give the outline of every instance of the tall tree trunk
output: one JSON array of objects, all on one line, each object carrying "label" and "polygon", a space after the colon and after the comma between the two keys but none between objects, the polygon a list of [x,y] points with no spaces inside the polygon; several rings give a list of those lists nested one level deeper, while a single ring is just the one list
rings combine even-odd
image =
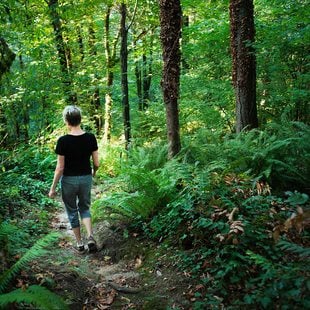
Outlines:
[{"label": "tall tree trunk", "polygon": [[143,109],[143,105],[142,88],[142,71],[140,67],[140,62],[139,60],[135,60],[135,69],[136,85],[137,89],[138,103],[138,107],[139,111],[142,111]]},{"label": "tall tree trunk", "polygon": [[54,32],[56,45],[62,74],[62,79],[64,86],[66,95],[68,96],[68,103],[73,104],[77,104],[77,97],[73,90],[70,69],[72,68],[71,53],[69,48],[66,44],[61,23],[61,19],[57,10],[59,5],[57,0],[50,0],[46,3],[48,3],[49,13],[51,20]]},{"label": "tall tree trunk", "polygon": [[[91,103],[92,117],[95,124],[96,130],[97,135],[100,135],[102,129],[102,125],[103,121],[101,107],[100,96],[100,92],[98,84],[95,87],[94,91],[91,98]],[[94,29],[92,23],[89,27],[89,46],[90,54],[95,58],[97,54],[97,52],[95,46],[95,34]],[[95,76],[97,80],[97,72]]]},{"label": "tall tree trunk", "polygon": [[112,125],[111,123],[112,119],[111,115],[112,109],[112,88],[114,80],[114,69],[116,61],[116,48],[120,33],[118,33],[114,40],[112,47],[110,45],[110,22],[111,6],[108,6],[105,18],[105,45],[106,67],[106,72],[107,88],[105,96],[105,103],[104,128],[103,143],[106,144],[110,142]]},{"label": "tall tree trunk", "polygon": [[96,39],[95,37],[95,33],[93,25],[93,21],[89,27],[88,32],[89,41],[87,42],[89,42],[90,54],[94,56],[98,54],[97,53],[95,46]]},{"label": "tall tree trunk", "polygon": [[15,54],[9,47],[4,39],[0,37],[0,80],[5,73],[9,71],[12,64],[16,56]]},{"label": "tall tree trunk", "polygon": [[148,60],[146,54],[143,54],[143,69],[142,67],[143,73],[143,88],[142,86],[143,92],[143,109],[145,109],[148,107],[150,99],[150,90],[152,75],[152,65],[153,57],[152,59],[153,49],[152,42],[149,44],[151,44],[149,48],[149,56]]},{"label": "tall tree trunk", "polygon": [[127,71],[128,63],[127,65],[128,58],[128,54],[127,41],[128,31],[126,27],[127,8],[125,3],[121,3],[121,47],[120,51],[121,67],[121,79],[122,93],[123,115],[124,129],[125,143],[125,147],[127,151],[130,141],[131,136],[130,129],[131,131],[130,118],[130,109],[129,105],[128,86],[128,78]]},{"label": "tall tree trunk", "polygon": [[106,67],[106,72],[107,88],[105,96],[105,103],[104,126],[104,131],[103,140],[104,144],[110,143],[111,133],[111,122],[112,100],[112,88],[114,76],[112,71],[113,67],[111,51],[110,46],[109,38],[110,26],[110,19],[111,7],[108,7],[105,17],[105,45]]},{"label": "tall tree trunk", "polygon": [[81,30],[81,28],[79,24],[77,27],[78,44],[79,45],[80,57],[81,62],[85,61],[84,60],[85,55],[84,52],[84,46]]},{"label": "tall tree trunk", "polygon": [[231,38],[231,45],[232,61],[233,65],[232,70],[232,78],[235,91],[236,101],[236,130],[238,134],[243,128],[250,129],[258,127],[257,109],[256,100],[256,59],[253,44],[255,39],[254,10],[253,0],[230,0],[230,16]]},{"label": "tall tree trunk", "polygon": [[[135,61],[135,73],[136,79],[137,93],[139,102],[139,111],[145,110],[148,107],[150,99],[150,89],[152,77],[153,49],[153,34],[150,35],[151,39],[150,45],[151,46],[147,47],[147,42],[143,43],[145,45],[142,57],[142,61],[139,60]],[[146,54],[149,49],[149,59]]]},{"label": "tall tree trunk", "polygon": [[160,36],[163,52],[163,75],[161,83],[164,101],[166,108],[167,134],[169,146],[169,156],[170,158],[178,154],[181,148],[179,128],[179,119],[178,102],[180,78],[180,62],[181,56],[180,47],[181,27],[182,13],[180,0],[159,0],[160,10],[160,24],[161,28],[160,32]]},{"label": "tall tree trunk", "polygon": [[[190,67],[185,58],[183,52],[182,54],[182,61],[181,59],[182,64],[182,68],[184,72],[188,71]],[[189,16],[185,15],[183,15],[182,20],[182,28],[185,29],[189,27]],[[182,31],[182,49],[187,44],[189,40],[188,41],[188,36],[184,36],[184,31]]]},{"label": "tall tree trunk", "polygon": [[110,68],[109,68],[107,64],[107,72],[106,76],[107,80],[107,90],[105,96],[105,107],[104,124],[104,128],[103,143],[106,144],[110,142],[111,137],[112,119],[111,115],[112,109],[112,88],[114,77],[114,75]]}]

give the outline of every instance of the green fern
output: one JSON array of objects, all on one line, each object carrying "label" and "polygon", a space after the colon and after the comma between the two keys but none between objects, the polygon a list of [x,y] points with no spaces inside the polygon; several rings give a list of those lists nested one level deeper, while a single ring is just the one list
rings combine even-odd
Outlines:
[{"label": "green fern", "polygon": [[8,306],[12,303],[25,304],[29,304],[35,306],[36,309],[49,310],[60,310],[58,309],[65,310],[69,308],[61,298],[44,287],[36,285],[32,285],[25,290],[21,289],[17,289],[8,293],[0,295],[0,308],[4,310],[4,307]]},{"label": "green fern", "polygon": [[252,250],[247,250],[246,253],[252,261],[254,261],[256,265],[261,267],[264,270],[268,272],[269,271],[274,269],[274,267],[271,261],[261,255],[258,254],[251,251]]},{"label": "green fern", "polygon": [[279,241],[277,245],[281,250],[289,252],[297,255],[302,258],[310,258],[310,248],[306,248],[294,243],[282,240],[280,241]]},{"label": "green fern", "polygon": [[26,267],[29,262],[38,257],[48,252],[44,249],[49,245],[57,240],[59,236],[59,233],[51,233],[36,242],[14,265],[3,273],[0,277],[0,293],[3,293],[7,287],[7,286],[11,280],[15,277],[22,268]]},{"label": "green fern", "polygon": [[[131,219],[138,217],[147,218],[161,203],[169,193],[167,188],[172,185],[168,183],[172,180],[161,176],[162,168],[167,161],[167,148],[157,143],[155,143],[146,148],[136,147],[129,150],[126,158],[122,161],[121,174],[114,182],[116,185],[112,194],[107,197],[104,197],[94,202],[93,206],[94,210],[94,219],[99,219],[104,218],[104,212],[102,205],[109,209],[114,213],[124,216]],[[161,188],[167,189],[163,192]]]},{"label": "green fern", "polygon": [[0,225],[0,245],[2,242],[6,242],[8,236],[16,232],[18,229],[17,227],[6,222],[2,222]]},{"label": "green fern", "polygon": [[6,222],[2,222],[0,225],[0,248],[2,248],[4,252],[9,252],[9,247],[10,243],[9,241],[11,237],[11,236],[15,236],[16,232],[18,232],[18,228],[17,227]]}]

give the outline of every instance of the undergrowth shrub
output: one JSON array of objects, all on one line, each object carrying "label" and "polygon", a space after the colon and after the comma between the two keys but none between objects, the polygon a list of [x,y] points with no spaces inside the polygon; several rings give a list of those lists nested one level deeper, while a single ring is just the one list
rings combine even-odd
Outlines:
[{"label": "undergrowth shrub", "polygon": [[121,168],[123,160],[123,157],[126,156],[126,152],[125,152],[123,147],[118,145],[108,145],[103,148],[99,150],[101,166],[97,173],[97,177],[104,179],[106,178],[118,176],[121,172]]},{"label": "undergrowth shrub", "polygon": [[266,127],[263,131],[255,130],[238,135],[235,140],[229,140],[225,141],[225,154],[228,161],[240,171],[247,171],[250,175],[254,176],[258,179],[266,181],[275,189],[289,189],[304,190],[307,188],[310,175],[310,127],[304,124],[295,122],[278,124],[273,123]]},{"label": "undergrowth shrub", "polygon": [[1,160],[0,165],[1,169],[0,174],[0,187],[3,189],[0,192],[0,219],[9,219],[14,221],[30,236],[36,237],[38,235],[47,233],[49,220],[51,210],[56,206],[55,202],[46,196],[47,195],[55,167],[55,156],[52,156],[50,150],[37,146],[21,145],[9,151],[0,150],[0,156]]},{"label": "undergrowth shrub", "polygon": [[61,298],[44,287],[36,285],[32,285],[18,289],[14,289],[11,283],[18,274],[28,266],[30,262],[39,257],[48,253],[47,247],[51,245],[57,241],[59,237],[59,233],[51,233],[38,240],[31,248],[27,249],[19,259],[11,265],[10,263],[12,254],[11,247],[20,249],[21,242],[19,238],[22,231],[17,227],[6,222],[2,222],[0,225],[0,240],[2,261],[3,265],[10,265],[1,271],[0,276],[0,305],[1,309],[8,309],[13,305],[17,304],[24,309],[27,305],[31,305],[39,309],[66,309],[68,308],[66,304]]},{"label": "undergrowth shrub", "polygon": [[206,166],[212,164],[224,167],[227,172],[241,173],[245,172],[258,180],[266,181],[273,189],[281,191],[286,189],[303,191],[308,190],[308,181],[310,177],[310,127],[305,124],[297,122],[284,122],[279,124],[275,123],[268,124],[264,130],[253,130],[235,135],[229,135],[222,137],[212,132],[201,129],[194,138],[185,140],[185,147],[183,152],[189,162],[196,163],[198,160],[201,165]]},{"label": "undergrowth shrub", "polygon": [[162,168],[166,162],[167,150],[165,146],[156,144],[149,148],[144,148],[138,147],[130,150],[122,162],[119,176],[110,181],[108,186],[113,187],[113,193],[108,196],[103,196],[95,201],[93,205],[93,215],[95,221],[105,216],[108,210],[115,214],[123,216],[129,219],[142,218],[146,219],[162,206],[164,206],[173,194],[175,184],[171,184],[171,180],[161,176],[163,172]]},{"label": "undergrowth shrub", "polygon": [[142,229],[147,237],[173,245],[180,249],[179,254],[182,258],[182,269],[186,269],[203,284],[204,290],[199,292],[201,301],[195,305],[196,309],[207,307],[245,307],[266,309],[279,307],[284,309],[308,307],[309,303],[307,299],[309,268],[303,259],[309,245],[309,233],[304,228],[309,218],[309,196],[301,190],[307,190],[309,175],[309,127],[300,123],[285,123],[281,124],[270,124],[263,130],[254,130],[236,135],[214,137],[202,129],[194,137],[190,137],[178,157],[168,161],[162,147],[157,146],[131,149],[122,164],[115,182],[108,180],[112,194],[107,193],[95,202],[95,213],[100,218],[103,214],[116,213],[127,218],[134,229]]},{"label": "undergrowth shrub", "polygon": [[[149,236],[158,240],[165,240],[181,248],[182,268],[186,268],[194,276],[200,279],[205,288],[205,301],[204,306],[210,305],[240,307],[248,306],[266,309],[280,306],[284,309],[288,309],[293,306],[302,307],[309,306],[307,299],[309,268],[305,260],[299,258],[309,253],[306,241],[310,236],[302,227],[309,219],[309,208],[307,195],[293,194],[287,199],[271,195],[269,184],[255,183],[249,176],[230,174],[221,176],[214,172],[209,174],[205,171],[201,171],[199,177],[196,169],[195,180],[188,183],[175,199],[164,209],[150,221],[145,231]],[[274,246],[281,237],[288,239],[291,246],[287,246],[288,252],[294,250],[298,255],[294,257],[290,254],[283,253],[283,242],[281,247]],[[298,206],[296,202],[301,203],[304,209]],[[285,276],[281,275],[284,270]]]}]

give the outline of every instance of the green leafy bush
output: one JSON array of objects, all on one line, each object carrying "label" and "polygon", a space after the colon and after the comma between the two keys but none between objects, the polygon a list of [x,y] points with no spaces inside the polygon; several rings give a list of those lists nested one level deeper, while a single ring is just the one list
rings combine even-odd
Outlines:
[{"label": "green leafy bush", "polygon": [[111,181],[110,185],[113,189],[113,193],[108,196],[104,196],[96,200],[93,205],[94,220],[101,218],[105,214],[107,210],[112,210],[112,212],[126,217],[130,219],[139,218],[147,218],[168,201],[171,194],[169,191],[169,179],[162,177],[162,167],[166,161],[167,151],[165,146],[155,144],[155,146],[145,149],[139,147],[129,151],[126,158],[122,158],[121,168],[119,176]]},{"label": "green leafy bush", "polygon": [[259,180],[267,181],[275,190],[294,189],[301,191],[306,189],[310,175],[310,141],[309,143],[310,127],[302,123],[294,122],[284,122],[282,123],[269,123],[264,130],[254,130],[236,135],[229,135],[222,138],[212,133],[201,130],[195,137],[188,148],[188,159],[194,163],[198,160],[202,166],[213,164],[228,172],[241,173],[246,173]]},{"label": "green leafy bush", "polygon": [[[68,307],[60,297],[43,287],[36,285],[32,285],[24,289],[23,288],[11,290],[10,282],[15,278],[22,269],[27,267],[29,263],[40,256],[47,254],[46,248],[60,238],[58,233],[51,233],[38,240],[32,247],[25,252],[23,256],[10,267],[4,270],[0,276],[0,304],[1,308],[7,307],[11,304],[32,305],[41,309],[67,309]],[[3,221],[0,226],[0,244],[6,260],[9,258],[10,253],[9,249],[14,245],[14,247],[18,247],[18,237],[13,235],[18,234],[19,230],[18,228]]]},{"label": "green leafy bush", "polygon": [[49,150],[38,146],[25,146],[22,145],[10,151],[0,150],[2,170],[0,172],[0,185],[2,189],[0,193],[0,219],[9,219],[14,221],[22,227],[24,232],[36,238],[36,236],[47,232],[49,221],[49,213],[56,205],[54,201],[47,197],[48,192],[54,169],[55,161],[55,156],[52,157]]},{"label": "green leafy bush", "polygon": [[[305,245],[309,235],[307,231],[300,229],[309,213],[308,195],[297,190],[306,188],[309,171],[309,142],[306,138],[309,134],[309,127],[299,123],[286,123],[284,124],[271,124],[262,131],[257,130],[223,137],[215,136],[201,129],[197,131],[195,136],[187,140],[187,144],[177,158],[166,162],[164,149],[153,144],[148,148],[135,148],[130,150],[117,178],[109,184],[113,192],[95,202],[95,214],[114,212],[127,218],[135,229],[142,229],[146,236],[158,241],[164,241],[180,249],[179,254],[182,259],[181,269],[185,269],[203,283],[204,291],[194,308],[214,306],[215,307],[289,308],[308,307],[307,297],[309,269],[300,259],[309,252]],[[284,245],[283,240],[287,240],[288,244]],[[275,245],[280,239],[279,246]]]}]

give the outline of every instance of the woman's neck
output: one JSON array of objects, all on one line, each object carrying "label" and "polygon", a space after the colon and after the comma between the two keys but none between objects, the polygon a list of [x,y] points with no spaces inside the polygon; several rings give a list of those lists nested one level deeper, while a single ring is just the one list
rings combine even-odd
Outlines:
[{"label": "woman's neck", "polygon": [[85,132],[81,129],[80,125],[76,126],[72,126],[68,125],[69,134],[74,135],[80,135],[84,133]]}]

